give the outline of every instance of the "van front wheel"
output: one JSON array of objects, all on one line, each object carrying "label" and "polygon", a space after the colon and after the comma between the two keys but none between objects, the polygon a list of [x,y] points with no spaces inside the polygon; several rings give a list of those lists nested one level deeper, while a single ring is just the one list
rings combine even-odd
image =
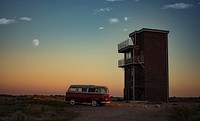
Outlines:
[{"label": "van front wheel", "polygon": [[91,103],[93,107],[96,107],[98,104],[96,100],[93,100],[92,103]]},{"label": "van front wheel", "polygon": [[69,102],[71,106],[72,104],[72,106],[76,104],[74,103],[76,103],[74,99],[71,99]]}]

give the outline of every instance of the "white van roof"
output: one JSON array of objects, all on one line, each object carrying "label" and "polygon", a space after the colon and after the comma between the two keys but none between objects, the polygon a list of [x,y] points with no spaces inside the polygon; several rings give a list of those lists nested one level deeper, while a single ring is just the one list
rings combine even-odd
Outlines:
[{"label": "white van roof", "polygon": [[92,87],[101,87],[108,88],[106,86],[102,86],[94,85],[71,85],[70,88],[77,87],[75,88],[79,87],[83,87],[87,88]]}]

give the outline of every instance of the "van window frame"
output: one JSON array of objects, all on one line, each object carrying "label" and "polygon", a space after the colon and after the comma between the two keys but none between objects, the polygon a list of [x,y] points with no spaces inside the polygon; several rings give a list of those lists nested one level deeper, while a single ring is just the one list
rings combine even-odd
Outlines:
[{"label": "van window frame", "polygon": [[[70,86],[67,92],[74,93],[86,93],[101,94],[109,94],[109,91],[107,87],[99,86]],[[93,89],[92,91],[90,90]],[[71,91],[72,90],[74,91]],[[103,90],[105,91],[102,91]]]}]

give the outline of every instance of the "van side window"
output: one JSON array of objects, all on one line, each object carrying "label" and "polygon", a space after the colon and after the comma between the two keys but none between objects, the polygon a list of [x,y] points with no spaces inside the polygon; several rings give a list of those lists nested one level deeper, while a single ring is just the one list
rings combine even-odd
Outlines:
[{"label": "van side window", "polygon": [[77,87],[73,86],[69,88],[68,91],[69,92],[73,92],[82,93],[83,92],[88,93],[86,92],[99,93],[105,94],[109,93],[109,90],[107,88],[103,87],[88,87],[90,88],[86,87],[79,87],[81,86]]},{"label": "van side window", "polygon": [[95,91],[96,93],[100,92],[98,88],[96,88]]},{"label": "van side window", "polygon": [[101,88],[101,93],[106,93],[106,92],[105,88]]},{"label": "van side window", "polygon": [[77,92],[82,92],[82,88],[77,88]]},{"label": "van side window", "polygon": [[89,91],[87,92],[95,92],[96,88],[89,88]]},{"label": "van side window", "polygon": [[82,92],[87,92],[87,88],[82,88]]},{"label": "van side window", "polygon": [[76,92],[77,89],[72,87],[71,88],[70,87],[68,91],[71,92]]}]

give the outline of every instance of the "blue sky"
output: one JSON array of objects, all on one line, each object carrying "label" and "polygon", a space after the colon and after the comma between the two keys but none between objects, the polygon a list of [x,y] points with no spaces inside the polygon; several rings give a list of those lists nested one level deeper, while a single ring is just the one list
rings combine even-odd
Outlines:
[{"label": "blue sky", "polygon": [[[200,0],[115,0],[29,0],[0,0],[0,42],[1,72],[1,76],[0,81],[1,85],[7,85],[7,88],[1,90],[2,92],[6,92],[13,87],[8,85],[16,80],[12,79],[9,79],[5,76],[12,76],[8,72],[14,73],[12,66],[21,67],[16,65],[28,66],[23,63],[30,63],[33,65],[42,65],[40,61],[48,61],[49,65],[54,65],[53,69],[58,70],[64,67],[69,67],[72,63],[76,62],[76,64],[68,70],[61,70],[64,71],[69,71],[71,74],[84,72],[86,69],[91,68],[96,65],[101,65],[101,67],[97,67],[98,73],[102,73],[106,72],[104,79],[110,81],[110,86],[114,83],[118,83],[117,88],[112,87],[114,96],[115,95],[121,95],[121,92],[114,93],[117,90],[123,90],[123,70],[117,67],[117,60],[123,57],[122,55],[117,53],[117,44],[128,38],[129,33],[144,28],[166,29],[170,31],[169,36],[169,55],[170,91],[170,95],[178,95],[182,96],[187,95],[196,95],[196,92],[200,92],[197,86],[200,85],[198,72],[200,72],[200,51],[199,47],[200,43],[199,39],[200,35],[199,31],[200,25],[199,23],[200,19]],[[69,84],[73,83],[72,77],[59,76],[57,77],[65,80],[69,80]],[[34,47],[32,43],[33,39],[37,39],[41,42],[38,47]],[[79,76],[85,80],[93,71],[87,71],[86,75]],[[91,78],[100,84],[104,84],[104,81],[100,83],[97,77]],[[87,63],[95,63],[93,65],[80,64],[84,62]],[[55,57],[59,63],[57,68],[56,66]],[[75,79],[78,83],[82,79]],[[39,68],[46,68],[47,65]],[[34,68],[31,65],[28,69]],[[24,82],[23,78],[20,82]],[[70,72],[70,69],[75,70]],[[21,70],[25,74],[27,73]],[[59,82],[63,84],[65,82]],[[191,91],[187,90],[194,89]]]}]

